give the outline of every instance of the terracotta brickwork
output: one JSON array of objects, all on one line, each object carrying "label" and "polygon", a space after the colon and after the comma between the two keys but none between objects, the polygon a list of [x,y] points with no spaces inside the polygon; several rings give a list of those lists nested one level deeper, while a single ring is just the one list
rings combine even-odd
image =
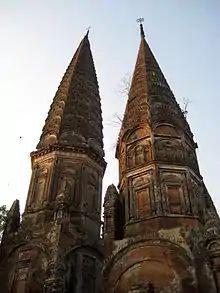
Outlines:
[{"label": "terracotta brickwork", "polygon": [[141,24],[141,41],[125,112],[117,144],[116,156],[119,161],[119,182],[118,189],[111,187],[107,190],[104,205],[104,222],[105,259],[103,271],[105,288],[107,293],[143,292],[168,293],[176,292],[181,293],[195,293],[220,292],[219,282],[220,234],[219,218],[200,174],[196,153],[197,145],[194,141],[192,132],[156,60],[145,39],[143,28]]},{"label": "terracotta brickwork", "polygon": [[50,108],[36,151],[31,153],[32,174],[24,213],[20,221],[19,203],[16,199],[9,212],[1,244],[0,255],[0,292],[5,293],[172,293],[220,293],[220,224],[219,217],[200,173],[196,153],[197,146],[185,116],[178,104],[154,56],[145,39],[143,28],[141,24],[141,41],[128,99],[116,149],[116,157],[119,162],[119,183],[117,189],[113,184],[108,187],[104,200],[104,215],[103,238],[101,236],[101,208],[102,182],[106,165],[104,158],[101,107],[98,84],[88,37],[88,33],[82,40],[60,84]]},{"label": "terracotta brickwork", "polygon": [[0,265],[0,293],[26,293],[83,292],[91,293],[100,292],[102,286],[101,271],[103,259],[103,243],[100,237],[102,180],[106,164],[104,160],[101,110],[98,84],[87,34],[80,44],[60,84],[47,117],[44,128],[35,152],[31,153],[32,175],[24,213],[20,223],[19,206],[18,200],[14,203],[9,214],[8,219],[1,246]]}]

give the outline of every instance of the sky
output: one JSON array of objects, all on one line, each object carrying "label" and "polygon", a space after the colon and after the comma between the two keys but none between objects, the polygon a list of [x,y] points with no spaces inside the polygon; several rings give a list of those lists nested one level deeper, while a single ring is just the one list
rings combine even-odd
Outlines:
[{"label": "sky", "polygon": [[99,82],[104,122],[104,139],[107,167],[103,183],[103,194],[110,183],[118,184],[118,164],[115,158],[115,146],[119,129],[115,113],[122,116],[127,98],[121,93],[123,78],[132,74],[140,41],[139,30],[136,19],[143,16],[146,38],[160,65],[177,100],[181,106],[184,98],[190,101],[188,108],[188,120],[199,148],[197,152],[202,176],[219,212],[220,210],[219,178],[220,120],[220,99],[219,95],[220,73],[220,0],[119,0],[37,0],[0,0],[0,96],[1,106],[0,125],[1,129],[0,148],[1,159],[0,178],[0,205],[5,204],[9,207],[15,198],[19,199],[23,210],[28,190],[31,173],[30,152],[35,151],[48,110],[61,79],[79,43],[86,32],[86,28],[91,26],[90,41]]}]

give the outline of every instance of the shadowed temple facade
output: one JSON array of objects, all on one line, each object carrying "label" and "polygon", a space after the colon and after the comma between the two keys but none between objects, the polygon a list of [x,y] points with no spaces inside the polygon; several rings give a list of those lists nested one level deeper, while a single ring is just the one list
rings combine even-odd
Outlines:
[{"label": "shadowed temple facade", "polygon": [[13,204],[8,214],[5,230],[2,238],[0,256],[0,293],[216,293],[220,292],[220,226],[219,217],[200,173],[196,153],[197,146],[184,113],[180,108],[145,38],[143,27],[141,23],[141,41],[116,149],[116,157],[119,163],[119,181],[117,189],[113,184],[108,187],[104,199],[104,220],[102,233],[101,205],[102,201],[102,182],[106,166],[103,149],[102,114],[98,84],[87,32],[81,42],[62,79],[49,110],[36,151],[31,153],[32,174],[25,209],[21,219],[17,199]]}]

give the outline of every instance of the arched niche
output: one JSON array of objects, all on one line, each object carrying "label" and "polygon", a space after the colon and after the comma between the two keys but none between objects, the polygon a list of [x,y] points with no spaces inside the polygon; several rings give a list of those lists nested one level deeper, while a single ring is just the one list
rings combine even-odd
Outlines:
[{"label": "arched niche", "polygon": [[176,129],[173,125],[169,124],[161,124],[157,126],[156,126],[154,130],[154,132],[156,135],[171,136],[178,137],[179,135],[178,131]]},{"label": "arched niche", "polygon": [[[115,289],[115,293],[118,292],[122,293],[127,292],[147,292],[143,291],[148,285],[150,282],[155,290],[160,289],[164,287],[164,281],[169,284],[175,279],[175,274],[174,270],[161,260],[153,259],[145,260],[136,263],[127,269],[121,277]],[[155,276],[157,276],[157,282],[155,285]],[[131,290],[136,287],[135,291]],[[128,288],[125,291],[124,288]]]},{"label": "arched niche", "polygon": [[115,287],[107,291],[109,293],[126,293],[134,287],[146,285],[150,282],[154,285],[155,292],[167,292],[162,290],[166,288],[169,292],[173,292],[171,289],[178,284],[181,293],[192,292],[192,293],[197,292],[194,286],[196,283],[196,278],[192,271],[193,262],[190,255],[185,249],[174,243],[169,241],[158,239],[149,239],[147,240],[143,240],[127,247],[118,252],[111,261],[106,272],[107,286],[106,284],[107,289],[111,284],[115,284]]},{"label": "arched niche", "polygon": [[64,267],[64,292],[67,293],[71,292],[72,293],[82,292],[87,293],[95,293],[100,291],[101,287],[101,276],[102,260],[103,256],[99,251],[92,247],[88,246],[79,247],[74,249],[67,252],[64,258],[63,269]]},{"label": "arched niche", "polygon": [[126,150],[126,154],[127,168],[131,168],[135,166],[142,165],[146,163],[149,163],[152,159],[152,145],[150,140],[142,140],[128,145]]},{"label": "arched niche", "polygon": [[[9,288],[11,288],[11,293],[23,292],[27,292],[27,287],[29,293],[43,292],[43,290],[46,274],[48,263],[50,257],[50,253],[49,248],[47,243],[40,243],[40,244],[32,242],[33,243],[23,243],[15,248],[10,252],[10,256],[9,261],[12,257],[14,263],[11,263],[9,271],[5,271],[9,278],[9,280],[14,283],[9,285]],[[3,289],[2,293],[3,292],[10,292]],[[16,262],[14,261],[16,258]]]},{"label": "arched niche", "polygon": [[150,129],[147,125],[144,127],[140,128],[136,128],[132,130],[127,131],[124,135],[123,137],[123,141],[127,142],[125,143],[130,143],[140,139],[146,137],[150,136]]},{"label": "arched niche", "polygon": [[29,269],[29,273],[27,285],[27,288],[30,288],[28,292],[33,293],[38,292],[42,292],[44,287],[47,272],[50,258],[51,257],[48,244],[44,244],[44,243],[37,244],[33,243],[33,248],[31,252],[31,261]]}]

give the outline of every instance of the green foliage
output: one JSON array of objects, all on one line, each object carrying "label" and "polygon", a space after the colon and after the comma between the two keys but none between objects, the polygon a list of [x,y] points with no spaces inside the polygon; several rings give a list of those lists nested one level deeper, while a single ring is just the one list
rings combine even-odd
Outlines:
[{"label": "green foliage", "polygon": [[8,212],[5,205],[1,205],[3,206],[0,206],[0,240],[2,235],[2,234],[4,230],[7,217],[7,212]]}]

